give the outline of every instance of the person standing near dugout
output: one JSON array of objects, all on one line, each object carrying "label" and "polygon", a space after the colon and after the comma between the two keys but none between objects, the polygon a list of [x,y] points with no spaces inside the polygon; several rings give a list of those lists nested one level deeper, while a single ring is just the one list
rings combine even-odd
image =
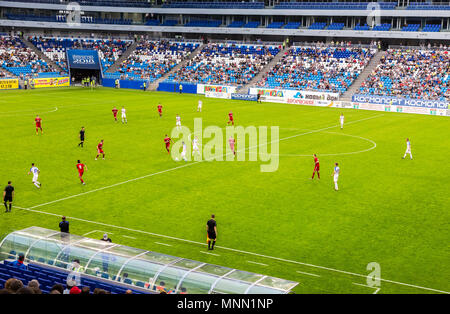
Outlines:
[{"label": "person standing near dugout", "polygon": [[[215,214],[211,215],[211,219],[209,220],[208,221],[206,225],[207,232],[207,236],[208,250],[213,250],[217,237],[217,224],[215,220]],[[212,244],[211,242],[212,240]]]},{"label": "person standing near dugout", "polygon": [[[14,188],[11,184],[11,181],[8,181],[8,185],[5,188],[3,194],[4,205],[6,210],[4,211],[7,212],[11,212],[13,198],[14,196]],[[8,210],[8,206],[7,201],[9,204],[9,208]]]}]

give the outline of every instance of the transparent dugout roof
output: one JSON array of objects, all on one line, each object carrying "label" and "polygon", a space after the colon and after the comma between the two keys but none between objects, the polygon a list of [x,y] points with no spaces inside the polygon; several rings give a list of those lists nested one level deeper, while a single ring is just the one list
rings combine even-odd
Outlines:
[{"label": "transparent dugout roof", "polygon": [[79,271],[85,274],[153,291],[164,290],[169,293],[184,294],[209,294],[213,293],[228,294],[287,294],[299,283],[292,281],[205,263],[126,246],[37,227],[31,227],[26,229],[15,231],[7,235],[0,243],[0,260],[14,259],[20,254],[24,254],[26,262],[44,264],[50,267],[55,267],[72,270],[74,260],[78,260],[81,267]]}]

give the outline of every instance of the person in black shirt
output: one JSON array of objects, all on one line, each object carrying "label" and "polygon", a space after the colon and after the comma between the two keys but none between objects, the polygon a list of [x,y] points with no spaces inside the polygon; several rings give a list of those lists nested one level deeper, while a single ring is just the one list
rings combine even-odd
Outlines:
[{"label": "person in black shirt", "polygon": [[[5,210],[5,212],[11,212],[12,203],[14,195],[14,188],[11,184],[11,181],[8,181],[8,185],[5,188],[3,194]],[[9,202],[9,211],[8,209],[7,202]]]},{"label": "person in black shirt", "polygon": [[66,217],[64,215],[62,218],[62,221],[59,223],[60,231],[64,233],[69,233],[69,223],[70,222],[66,221]]},{"label": "person in black shirt", "polygon": [[79,133],[80,141],[81,142],[77,145],[83,147],[84,142],[85,138],[85,131],[84,127],[82,127]]},{"label": "person in black shirt", "polygon": [[112,242],[112,240],[107,236],[109,235],[105,233],[103,236],[102,240],[101,238],[100,240],[108,242]]},{"label": "person in black shirt", "polygon": [[[216,241],[217,235],[217,225],[215,219],[215,214],[211,215],[211,219],[207,221],[207,235],[208,241],[207,239],[208,246],[208,250],[213,250]],[[212,244],[211,242],[212,240]]]}]

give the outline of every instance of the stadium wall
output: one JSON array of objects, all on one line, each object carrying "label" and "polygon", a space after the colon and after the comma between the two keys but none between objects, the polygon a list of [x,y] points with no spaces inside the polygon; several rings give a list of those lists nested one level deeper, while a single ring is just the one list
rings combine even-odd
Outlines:
[{"label": "stadium wall", "polygon": [[[176,82],[160,82],[157,91],[174,92],[179,92],[179,87],[180,83]],[[198,88],[196,83],[181,83],[182,87],[182,92],[184,93],[188,93],[197,94],[197,90]]]},{"label": "stadium wall", "polygon": [[[119,80],[119,82],[120,88],[133,89],[143,89],[143,83],[146,82],[148,87],[150,83],[148,82],[150,81],[140,80]],[[102,85],[105,87],[115,87],[115,79],[107,78],[103,78],[102,81]]]}]

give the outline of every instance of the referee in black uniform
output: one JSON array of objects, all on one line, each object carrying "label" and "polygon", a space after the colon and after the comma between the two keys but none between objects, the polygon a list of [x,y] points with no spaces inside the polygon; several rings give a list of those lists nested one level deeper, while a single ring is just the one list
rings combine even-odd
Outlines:
[{"label": "referee in black uniform", "polygon": [[[208,242],[207,240],[208,246],[208,250],[213,250],[216,241],[217,235],[217,225],[215,219],[215,214],[211,215],[211,219],[207,221],[207,230]],[[212,245],[211,243],[212,240]]]},{"label": "referee in black uniform", "polygon": [[[12,203],[14,195],[14,188],[11,184],[11,181],[8,181],[8,185],[5,188],[3,194],[4,205],[6,210],[4,211],[7,212],[11,212]],[[8,209],[7,202],[9,202],[9,211]]]},{"label": "referee in black uniform", "polygon": [[82,127],[79,133],[80,141],[81,142],[77,145],[83,147],[84,142],[85,138],[85,129],[86,128]]}]

